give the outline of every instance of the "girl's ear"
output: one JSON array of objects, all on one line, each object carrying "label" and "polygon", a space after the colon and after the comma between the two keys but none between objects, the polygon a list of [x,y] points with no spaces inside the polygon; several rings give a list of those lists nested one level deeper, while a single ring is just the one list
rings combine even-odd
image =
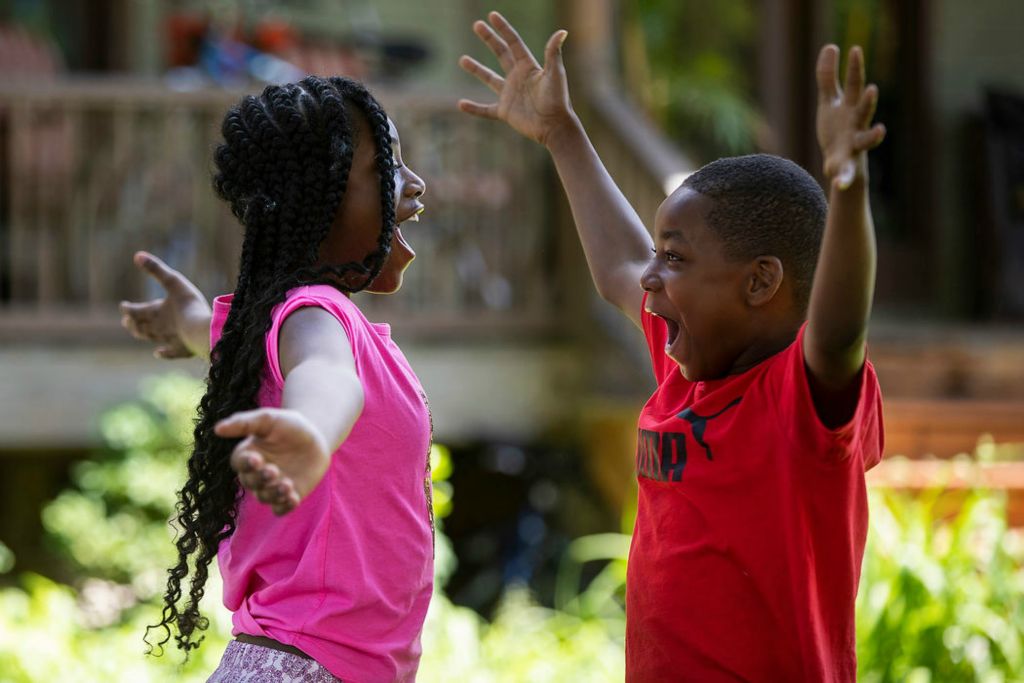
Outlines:
[{"label": "girl's ear", "polygon": [[745,292],[747,303],[751,306],[757,307],[765,305],[771,301],[781,286],[784,276],[783,266],[780,259],[774,256],[760,256],[752,261],[751,271],[748,278],[746,292]]}]

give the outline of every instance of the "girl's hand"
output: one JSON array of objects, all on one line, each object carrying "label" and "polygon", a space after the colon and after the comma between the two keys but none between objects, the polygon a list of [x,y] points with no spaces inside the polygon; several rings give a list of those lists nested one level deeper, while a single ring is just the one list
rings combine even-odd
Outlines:
[{"label": "girl's hand", "polygon": [[487,105],[463,99],[459,101],[459,108],[464,112],[480,117],[504,121],[519,133],[546,146],[552,134],[564,125],[573,123],[575,117],[569,97],[566,76],[561,54],[561,47],[567,35],[567,31],[559,30],[550,37],[545,48],[545,65],[541,67],[511,24],[500,13],[492,12],[488,16],[491,25],[481,21],[474,22],[473,29],[497,57],[504,73],[504,78],[469,56],[463,55],[459,61],[460,67],[476,77],[498,95],[498,101]]},{"label": "girl's hand", "polygon": [[158,345],[154,352],[155,357],[168,359],[189,357],[195,355],[208,358],[210,354],[209,332],[212,315],[210,307],[201,291],[179,272],[169,267],[154,255],[142,251],[135,254],[134,264],[156,279],[166,289],[167,297],[145,302],[121,302],[122,326],[136,338],[154,342]]},{"label": "girl's hand", "polygon": [[886,135],[884,124],[870,125],[877,104],[878,88],[873,84],[864,87],[865,73],[862,50],[855,46],[850,50],[845,84],[841,89],[838,78],[839,48],[834,45],[825,45],[819,54],[816,70],[819,97],[816,121],[817,135],[824,161],[824,174],[838,189],[845,190],[857,180],[863,181],[867,175],[866,152],[880,144]]},{"label": "girl's hand", "polygon": [[260,501],[269,504],[277,515],[285,514],[296,507],[316,486],[323,478],[329,466],[330,455],[323,437],[310,421],[294,410],[264,408],[236,413],[216,424],[215,433],[224,438],[241,438],[230,456],[231,467],[237,472],[242,486],[256,494]]}]

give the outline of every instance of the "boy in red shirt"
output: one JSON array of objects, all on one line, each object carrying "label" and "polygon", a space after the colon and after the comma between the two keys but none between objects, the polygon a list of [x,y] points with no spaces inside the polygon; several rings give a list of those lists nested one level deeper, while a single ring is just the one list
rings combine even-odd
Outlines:
[{"label": "boy in red shirt", "polygon": [[560,49],[567,33],[558,31],[549,39],[542,68],[502,15],[493,12],[473,29],[498,57],[504,77],[465,55],[459,63],[498,94],[494,104],[460,101],[464,112],[502,121],[548,148],[564,185],[597,290],[644,330],[658,387],[641,412],[636,462],[640,498],[627,579],[626,669],[628,681],[854,681],[856,674],[854,606],[867,528],[864,471],[879,460],[882,449],[881,401],[876,376],[864,352],[875,274],[875,244],[867,190],[866,152],[883,141],[884,126],[871,125],[878,89],[865,85],[861,50],[851,49],[844,88],[837,83],[838,48],[826,45],[819,55],[817,131],[829,184],[829,205],[817,183],[795,164],[770,155],[721,159],[692,174],[658,209],[652,239],[601,163],[571,107]]}]

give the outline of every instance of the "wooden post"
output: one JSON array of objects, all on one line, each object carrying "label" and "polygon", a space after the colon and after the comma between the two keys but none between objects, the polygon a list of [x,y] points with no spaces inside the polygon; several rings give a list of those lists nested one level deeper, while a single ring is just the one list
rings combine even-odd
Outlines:
[{"label": "wooden post", "polygon": [[760,4],[758,62],[758,90],[760,100],[772,133],[768,151],[790,158],[820,179],[821,160],[817,147],[814,125],[816,100],[814,69],[817,52],[827,37],[832,9],[831,0],[763,0]]}]

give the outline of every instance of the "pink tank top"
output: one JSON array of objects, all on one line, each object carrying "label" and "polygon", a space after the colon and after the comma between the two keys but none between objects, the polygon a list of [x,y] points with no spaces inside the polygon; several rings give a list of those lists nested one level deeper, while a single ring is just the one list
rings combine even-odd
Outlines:
[{"label": "pink tank top", "polygon": [[[319,306],[337,318],[348,334],[365,397],[364,410],[347,438],[335,453],[324,479],[293,512],[279,518],[249,493],[240,500],[236,532],[219,546],[218,563],[224,582],[224,605],[233,612],[233,634],[262,635],[303,650],[341,679],[363,682],[413,681],[421,653],[420,635],[433,588],[433,526],[428,455],[431,436],[430,415],[422,387],[397,345],[392,341],[388,324],[370,323],[348,297],[328,285],[295,288],[272,312],[273,323],[266,337],[266,364],[258,402],[263,407],[280,407],[283,384],[278,357],[278,334],[285,318],[300,307]],[[215,298],[210,339],[216,344],[228,314],[233,294]]]}]

